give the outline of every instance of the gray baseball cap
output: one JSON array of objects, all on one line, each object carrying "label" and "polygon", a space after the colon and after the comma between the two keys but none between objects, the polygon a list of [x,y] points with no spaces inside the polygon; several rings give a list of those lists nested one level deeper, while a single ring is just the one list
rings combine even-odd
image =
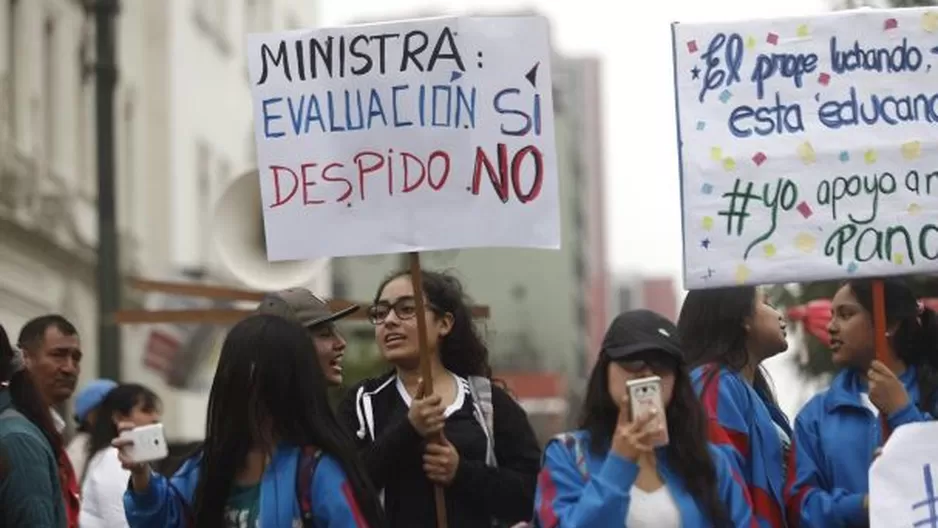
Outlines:
[{"label": "gray baseball cap", "polygon": [[307,328],[335,321],[351,314],[359,309],[359,305],[353,305],[336,312],[330,310],[326,301],[313,294],[310,290],[303,288],[293,288],[267,294],[264,296],[257,309],[258,314],[274,315],[297,322]]}]

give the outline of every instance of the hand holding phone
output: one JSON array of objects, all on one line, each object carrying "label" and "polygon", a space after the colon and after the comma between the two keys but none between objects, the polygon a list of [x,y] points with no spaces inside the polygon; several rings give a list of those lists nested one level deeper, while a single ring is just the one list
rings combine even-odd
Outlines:
[{"label": "hand holding phone", "polygon": [[163,425],[158,423],[124,430],[112,444],[120,450],[120,460],[126,465],[137,465],[164,459],[168,456],[168,447],[165,439]]},{"label": "hand holding phone", "polygon": [[655,447],[667,445],[669,440],[665,410],[662,393],[661,380],[658,376],[626,381],[626,385],[632,419],[634,421],[653,412],[654,416],[648,423],[647,428],[652,431],[649,438],[650,443]]}]

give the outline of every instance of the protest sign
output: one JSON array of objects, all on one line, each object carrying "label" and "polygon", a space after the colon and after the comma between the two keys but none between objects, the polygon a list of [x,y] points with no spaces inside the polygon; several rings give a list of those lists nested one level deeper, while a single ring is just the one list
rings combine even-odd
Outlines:
[{"label": "protest sign", "polygon": [[882,455],[875,460],[870,469],[870,495],[869,504],[871,528],[938,528],[938,494],[935,483],[938,478],[938,422],[931,421],[906,425],[896,429],[884,447]]},{"label": "protest sign", "polygon": [[735,285],[831,279],[849,276],[882,276],[938,271],[938,67],[938,22],[938,9],[923,9],[846,11],[819,16],[713,24],[673,25],[673,38],[683,213],[684,283],[690,289]]},{"label": "protest sign", "polygon": [[548,22],[541,16],[516,17],[451,17],[326,29],[249,35],[247,43],[268,257],[270,261],[490,246],[559,248],[559,202],[555,153]]}]

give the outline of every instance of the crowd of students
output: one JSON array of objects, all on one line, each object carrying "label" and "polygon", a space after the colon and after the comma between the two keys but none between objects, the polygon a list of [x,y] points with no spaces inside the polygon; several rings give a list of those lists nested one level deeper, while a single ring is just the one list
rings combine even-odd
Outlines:
[{"label": "crowd of students", "polygon": [[[160,420],[161,403],[147,387],[100,380],[87,385],[74,400],[79,434],[65,447],[62,434],[65,423],[55,410],[73,397],[82,355],[76,328],[60,316],[43,316],[25,325],[14,347],[0,325],[0,525],[8,527],[288,527],[436,527],[434,488],[442,487],[449,528],[535,526],[543,528],[611,526],[643,527],[858,527],[868,525],[868,469],[882,442],[881,415],[891,429],[938,416],[938,320],[901,280],[884,280],[890,364],[875,360],[870,280],[844,282],[834,298],[830,326],[832,358],[840,370],[828,389],[814,396],[791,422],[781,410],[760,363],[787,349],[785,321],[758,288],[744,287],[689,292],[676,324],[646,309],[622,313],[611,323],[588,381],[578,428],[551,439],[542,451],[523,409],[492,374],[484,341],[475,325],[461,283],[452,275],[425,271],[422,278],[432,379],[421,378],[416,299],[408,272],[392,274],[378,286],[368,313],[380,352],[391,368],[384,375],[355,383],[334,411],[327,390],[343,383],[342,363],[346,342],[334,324],[356,308],[331,313],[326,303],[302,287],[266,295],[255,314],[234,325],[225,339],[210,392],[205,439],[171,477],[129,459],[121,432]],[[626,382],[659,376],[664,412],[631,416]]]}]

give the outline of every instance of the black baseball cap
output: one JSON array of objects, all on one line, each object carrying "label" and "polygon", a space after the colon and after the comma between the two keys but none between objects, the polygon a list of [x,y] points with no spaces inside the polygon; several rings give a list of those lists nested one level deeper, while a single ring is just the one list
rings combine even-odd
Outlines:
[{"label": "black baseball cap", "polygon": [[663,316],[652,311],[644,309],[640,309],[622,313],[616,317],[605,334],[602,346],[602,352],[613,361],[623,360],[642,352],[653,351],[662,351],[681,363],[684,359],[677,337],[677,329],[673,323]]},{"label": "black baseball cap", "polygon": [[297,322],[307,328],[335,321],[351,314],[359,309],[359,305],[353,305],[334,312],[329,308],[327,302],[315,295],[309,290],[305,288],[293,288],[267,294],[264,296],[257,309],[258,314],[274,315]]}]

